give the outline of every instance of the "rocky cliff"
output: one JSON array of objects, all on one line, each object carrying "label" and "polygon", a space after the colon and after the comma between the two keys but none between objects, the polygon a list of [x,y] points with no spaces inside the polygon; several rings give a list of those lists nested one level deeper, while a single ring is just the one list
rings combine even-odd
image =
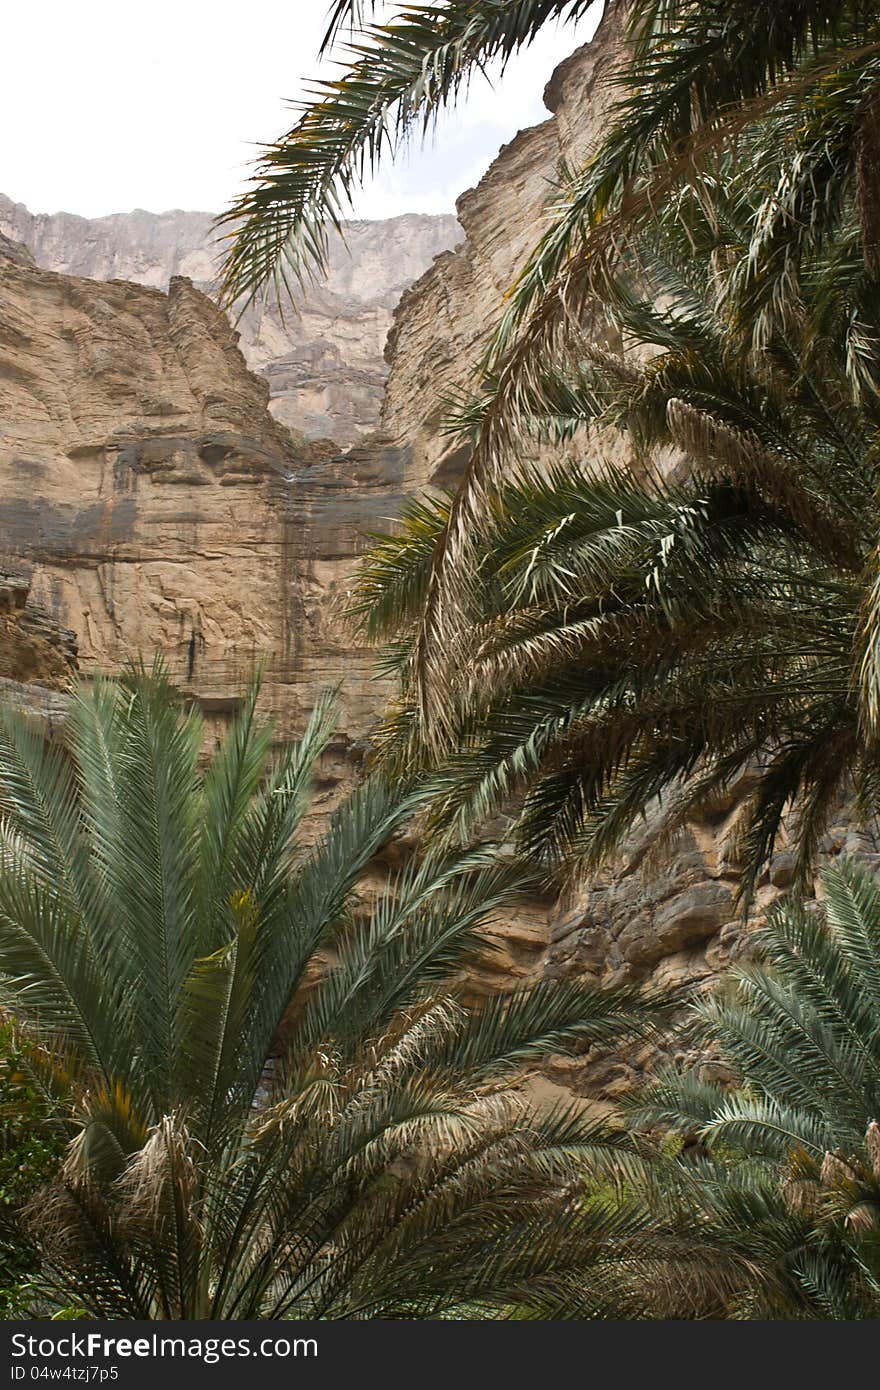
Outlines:
[{"label": "rocky cliff", "polygon": [[504,298],[547,222],[547,206],[563,160],[576,164],[594,147],[615,95],[610,80],[620,55],[619,19],[613,15],[603,20],[595,36],[555,70],[543,94],[551,119],[519,133],[502,151],[478,185],[458,199],[457,214],[464,236],[460,244],[439,256],[425,275],[405,292],[396,311],[386,347],[389,374],[382,412],[382,430],[406,444],[408,459],[407,481],[414,487],[453,481],[465,460],[442,431],[443,399],[453,389],[466,387],[504,307]]},{"label": "rocky cliff", "polygon": [[31,596],[29,575],[26,570],[4,568],[0,569],[0,699],[39,718],[51,737],[61,726],[66,713],[68,684],[77,667],[77,646],[74,632],[66,629]]},{"label": "rocky cliff", "polygon": [[0,676],[35,682],[32,693],[64,685],[78,643],[80,668],[114,671],[131,655],[163,652],[178,683],[218,721],[232,711],[251,672],[264,666],[263,708],[275,716],[282,737],[299,730],[319,690],[344,680],[339,740],[327,766],[328,784],[348,774],[381,697],[368,655],[354,651],[339,621],[338,602],[364,533],[395,509],[401,476],[400,454],[391,447],[338,453],[332,445],[296,443],[268,412],[269,387],[248,370],[226,318],[187,279],[173,278],[168,292],[120,281],[100,282],[39,270],[21,248],[0,240],[0,535],[9,584],[0,583],[0,618],[8,629]]},{"label": "rocky cliff", "polygon": [[[210,281],[204,238],[208,219],[199,214],[139,215],[120,220],[30,219],[24,211],[0,203],[0,232],[8,227],[65,274],[37,269],[25,251],[0,238],[0,483],[0,614],[8,644],[0,682],[26,679],[30,703],[51,718],[79,645],[80,666],[116,670],[129,653],[163,651],[180,683],[218,721],[235,706],[244,680],[259,662],[267,669],[263,705],[277,716],[282,735],[297,731],[318,690],[342,682],[341,734],[327,761],[322,794],[328,802],[356,766],[385,691],[372,678],[372,657],[355,649],[339,620],[339,604],[364,535],[395,513],[404,490],[453,478],[462,461],[441,434],[442,396],[464,382],[500,311],[501,298],[537,233],[559,160],[589,150],[607,112],[618,35],[606,21],[595,40],[557,69],[546,91],[550,120],[518,136],[458,207],[465,240],[443,254],[401,298],[390,335],[382,439],[349,450],[295,441],[270,413],[280,416],[321,395],[312,423],[330,421],[334,361],[350,373],[354,341],[377,344],[399,286],[457,233],[453,220],[407,219],[355,231],[363,255],[338,264],[332,294],[349,303],[352,318],[330,331],[332,300],[318,297],[313,338],[330,345],[305,361],[307,312],[274,353],[272,312],[242,342],[252,364],[261,350],[268,383],[251,374],[226,318],[179,271]],[[545,975],[614,980],[713,980],[750,945],[735,904],[736,832],[744,783],[684,832],[671,860],[659,865],[652,851],[654,817],[615,863],[566,903],[534,901],[499,925],[502,948],[473,983],[480,990]],[[594,1052],[572,1062],[547,1061],[547,1079],[575,1092],[612,1098],[636,1079],[650,1055],[602,1056]],[[388,280],[387,237],[410,223],[432,223],[431,235],[398,258],[399,281]],[[758,907],[764,910],[790,883],[791,861],[783,847],[760,885]],[[873,839],[852,832],[843,816],[823,847],[878,856]],[[283,385],[285,353],[290,357],[293,385]],[[119,274],[153,284],[124,283]]]},{"label": "rocky cliff", "polygon": [[[268,380],[271,410],[276,419],[308,438],[329,437],[341,445],[352,444],[377,424],[386,373],[383,350],[393,310],[405,288],[429,266],[435,256],[453,246],[462,234],[454,216],[409,215],[382,221],[349,223],[344,240],[332,238],[328,278],[301,297],[295,312],[280,313],[274,301],[248,308],[238,323],[240,345],[248,365]],[[69,214],[36,215],[0,194],[0,233],[26,246],[42,269],[99,280],[125,280],[164,290],[175,276],[184,276],[208,294],[215,284],[218,252],[210,213],[176,211],[156,215],[142,210],[91,220]]]}]

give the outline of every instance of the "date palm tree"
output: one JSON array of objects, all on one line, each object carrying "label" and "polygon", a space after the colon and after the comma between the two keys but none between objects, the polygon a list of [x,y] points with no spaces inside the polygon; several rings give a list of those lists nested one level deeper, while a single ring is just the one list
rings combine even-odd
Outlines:
[{"label": "date palm tree", "polygon": [[[511,292],[483,370],[490,388],[471,458],[437,544],[423,611],[416,682],[425,733],[445,720],[445,660],[461,629],[459,597],[471,580],[474,532],[518,442],[521,414],[540,386],[546,361],[570,343],[571,333],[607,294],[621,247],[703,167],[741,138],[749,139],[756,186],[765,190],[752,223],[744,275],[750,290],[752,325],[762,343],[772,320],[787,315],[803,256],[814,254],[854,214],[858,230],[858,255],[871,277],[880,270],[880,203],[876,175],[880,102],[880,4],[867,0],[606,0],[606,21],[620,31],[619,99],[603,140],[582,166],[563,171],[561,186],[551,195],[547,226]],[[378,5],[369,0],[340,0],[332,6],[324,53],[349,30],[350,67],[338,78],[320,83],[292,129],[262,155],[251,185],[221,220],[231,239],[224,280],[228,299],[252,295],[272,280],[283,291],[323,264],[328,223],[337,226],[365,174],[460,96],[470,77],[492,58],[505,62],[550,22],[578,20],[589,7],[585,0],[456,0],[408,5],[382,25],[375,22]]]},{"label": "date palm tree", "polygon": [[[445,705],[442,735],[426,736],[419,687],[424,608],[455,498],[417,499],[406,508],[397,535],[380,539],[361,570],[354,612],[369,639],[392,642],[387,659],[401,674],[401,697],[383,732],[385,757],[427,763],[437,774],[435,821],[464,838],[516,796],[525,797],[516,823],[521,845],[549,865],[594,866],[660,796],[666,801],[670,831],[754,765],[758,771],[742,843],[745,897],[771,852],[785,815],[794,808],[799,882],[806,883],[828,812],[853,792],[866,818],[878,810],[878,595],[874,501],[878,483],[877,304],[851,256],[839,250],[809,266],[792,320],[757,354],[741,332],[736,271],[746,251],[753,206],[740,185],[727,195],[716,189],[710,214],[695,190],[631,251],[605,309],[626,352],[621,356],[587,343],[558,367],[549,365],[530,405],[531,444],[564,443],[577,431],[594,430],[593,459],[516,469],[492,498],[467,589],[458,593],[459,634],[442,666]],[[614,431],[633,453],[630,464],[603,463],[598,429]]]},{"label": "date palm tree", "polygon": [[876,1318],[880,1309],[880,1034],[880,888],[869,868],[845,861],[824,873],[822,908],[791,903],[776,908],[755,939],[763,960],[731,970],[724,992],[694,1006],[692,1040],[721,1052],[739,1081],[735,1088],[706,1082],[695,1073],[666,1073],[639,1103],[633,1118],[640,1124],[668,1126],[689,1140],[692,1159],[653,1165],[654,1199],[670,1228],[690,1231],[694,1260],[733,1259],[747,1275],[728,1307],[735,1315],[750,1317]]},{"label": "date palm tree", "polygon": [[63,1108],[59,1121],[66,1146],[58,1178],[32,1205],[28,1229],[40,1259],[43,1312],[59,1305],[111,1318],[415,1317],[531,1311],[564,1297],[575,1312],[602,1302],[601,1281],[592,1274],[634,1217],[583,1206],[577,1196],[585,1160],[602,1135],[577,1112],[534,1108],[510,1082],[544,1052],[614,1038],[643,1025],[631,999],[575,984],[542,984],[467,1006],[467,966],[492,943],[491,924],[508,909],[517,882],[487,854],[428,855],[397,871],[374,893],[361,886],[369,863],[418,802],[374,778],[353,791],[316,844],[300,834],[313,769],[333,730],[332,701],[319,704],[300,743],[274,758],[270,730],[257,725],[255,689],[203,772],[203,720],[180,703],[161,670],[81,687],[72,700],[63,747],[45,744],[40,730],[6,708],[0,718],[0,1004],[15,1018],[32,1075]]}]

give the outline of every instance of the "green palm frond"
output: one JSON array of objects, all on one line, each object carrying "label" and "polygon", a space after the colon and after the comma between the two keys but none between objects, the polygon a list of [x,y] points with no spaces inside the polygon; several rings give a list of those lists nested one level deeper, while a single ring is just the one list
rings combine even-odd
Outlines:
[{"label": "green palm frond", "polygon": [[537,1062],[541,1057],[591,1040],[607,1045],[637,1036],[640,1029],[646,1033],[656,1026],[661,1011],[654,1018],[643,1000],[634,1024],[634,1008],[637,995],[619,991],[611,993],[580,981],[560,983],[542,983],[524,991],[495,996],[477,1013],[467,1018],[455,1037],[441,1038],[438,1065],[453,1065],[462,1057],[480,1079],[506,1074],[511,1066]]},{"label": "green palm frond", "polygon": [[734,1088],[703,1081],[696,1074],[668,1072],[634,1103],[634,1119],[641,1124],[670,1126],[704,1146],[709,1156],[696,1163],[647,1164],[649,1179],[655,1181],[657,1207],[672,1230],[704,1213],[694,1252],[705,1242],[707,1253],[720,1242],[739,1249],[751,1271],[741,1292],[740,1315],[822,1318],[877,1317],[880,1265],[880,1132],[876,1120],[880,1098],[880,1033],[877,1016],[880,952],[880,890],[867,868],[843,861],[823,874],[823,907],[786,904],[776,908],[757,936],[761,964],[735,966],[722,993],[693,1007],[692,1041],[719,1049],[738,1080]]},{"label": "green palm frond", "polygon": [[[874,616],[871,597],[877,457],[874,419],[852,388],[845,324],[857,299],[866,325],[871,306],[839,257],[821,255],[802,278],[796,315],[759,352],[741,330],[731,275],[747,250],[752,200],[740,180],[715,193],[710,211],[696,194],[683,195],[655,229],[631,245],[606,311],[629,348],[643,348],[625,363],[590,346],[547,369],[528,399],[527,426],[539,437],[565,414],[571,431],[613,428],[634,446],[631,464],[554,462],[540,469],[517,466],[498,482],[470,536],[467,582],[455,588],[455,616],[441,643],[430,636],[433,607],[458,498],[433,514],[434,551],[415,509],[365,563],[363,585],[355,591],[363,629],[393,643],[401,696],[379,736],[381,756],[393,767],[415,760],[433,771],[433,822],[451,842],[466,841],[477,825],[501,811],[513,812],[520,846],[550,868],[564,860],[569,874],[596,866],[658,798],[679,824],[750,765],[762,770],[741,828],[742,898],[747,902],[785,822],[795,837],[798,884],[806,884],[828,815],[846,791],[869,818],[878,809],[871,713]],[[679,461],[666,479],[654,465],[659,451],[675,450]],[[423,605],[420,617],[396,581],[398,566]]]},{"label": "green palm frond", "polygon": [[527,881],[484,849],[416,857],[368,894],[363,881],[385,843],[423,804],[424,793],[373,776],[345,798],[316,843],[301,832],[314,768],[332,733],[334,699],[320,701],[299,744],[276,755],[257,715],[258,685],[248,693],[222,744],[202,766],[202,720],[187,713],[160,667],[78,689],[62,755],[9,715],[0,760],[5,818],[0,846],[0,990],[47,1082],[63,1098],[58,1120],[68,1141],[58,1173],[23,1218],[39,1267],[33,1295],[41,1312],[72,1305],[98,1316],[137,1318],[397,1317],[506,1316],[519,1301],[537,1313],[577,1277],[582,1283],[645,1225],[643,1210],[579,1209],[584,1163],[622,1140],[578,1115],[528,1108],[512,1083],[547,1052],[640,1034],[654,1023],[634,995],[547,984],[482,1004],[468,1002],[467,972],[498,947],[494,933]]},{"label": "green palm frond", "polygon": [[416,619],[424,602],[431,561],[437,541],[448,518],[448,505],[443,499],[408,499],[398,520],[399,532],[391,537],[375,533],[368,563],[360,570],[357,597],[350,607],[349,616],[371,642],[378,641],[406,623]]},{"label": "green palm frond", "polygon": [[[487,382],[475,446],[443,533],[437,540],[414,662],[417,713],[436,752],[452,735],[447,694],[449,672],[463,661],[462,629],[468,621],[476,553],[502,476],[545,395],[545,363],[572,348],[572,326],[594,313],[597,298],[614,302],[621,261],[636,229],[646,230],[656,222],[656,208],[665,205],[693,231],[686,192],[696,186],[713,222],[731,177],[729,162],[694,185],[694,167],[734,134],[748,140],[758,184],[784,148],[787,130],[795,144],[791,171],[778,173],[779,189],[747,213],[737,293],[739,319],[764,347],[776,325],[788,323],[799,288],[798,272],[807,257],[824,250],[830,234],[845,226],[853,207],[849,187],[866,93],[871,92],[877,55],[876,18],[869,7],[842,6],[836,20],[816,19],[815,6],[779,17],[778,7],[732,6],[722,12],[684,3],[667,13],[659,29],[644,28],[641,48],[622,78],[625,88],[610,135],[586,168],[573,174],[562,206],[514,291],[487,364]],[[817,197],[818,163],[822,160],[828,197]],[[810,219],[798,213],[798,198],[809,200]],[[802,119],[805,104],[816,113],[812,125]],[[543,409],[553,418],[552,392]]]},{"label": "green palm frond", "polygon": [[378,6],[378,0],[333,0],[327,19],[327,25],[319,52],[320,57],[332,49],[342,31],[346,29],[350,32],[364,27],[365,20],[373,16]]},{"label": "green palm frond", "polygon": [[315,84],[311,101],[302,108],[298,123],[261,156],[250,186],[220,219],[219,226],[228,228],[231,241],[222,284],[226,300],[252,299],[267,283],[289,293],[326,265],[328,226],[342,231],[342,219],[356,189],[384,157],[393,158],[413,130],[427,132],[441,109],[455,101],[472,76],[494,58],[503,64],[552,20],[574,21],[588,10],[590,0],[452,0],[439,4],[409,4],[384,25],[366,23],[366,6],[341,2],[333,10],[325,48],[348,22],[356,26],[347,46],[352,66],[340,77]]},{"label": "green palm frond", "polygon": [[[478,388],[479,406],[457,411],[474,449],[441,529],[432,516],[417,546],[386,552],[373,577],[392,602],[422,603],[408,663],[399,651],[387,665],[411,675],[410,715],[434,755],[456,742],[456,702],[448,697],[453,675],[468,662],[466,633],[482,595],[474,579],[480,548],[512,458],[528,435],[570,436],[572,419],[607,417],[609,373],[590,368],[572,390],[582,326],[604,315],[628,342],[654,343],[680,356],[687,340],[694,380],[671,418],[671,433],[714,442],[745,465],[775,467],[783,494],[795,472],[767,449],[766,433],[728,420],[707,425],[710,401],[699,398],[700,365],[718,365],[711,348],[730,353],[729,324],[769,361],[784,350],[784,335],[799,318],[811,261],[835,255],[834,238],[852,243],[848,309],[838,326],[845,343],[844,389],[864,402],[876,394],[873,366],[876,314],[861,312],[871,299],[878,239],[870,171],[875,145],[880,12],[861,1],[703,5],[691,0],[641,0],[625,10],[611,9],[605,25],[623,27],[616,100],[602,142],[582,167],[565,170],[548,208],[549,224],[508,297]],[[506,58],[554,18],[577,19],[585,6],[540,0],[460,0],[405,9],[386,26],[369,24],[370,7],[341,2],[332,8],[328,39],[353,26],[354,65],[343,77],[320,88],[290,134],[268,152],[253,185],[224,219],[237,225],[227,266],[227,294],[250,294],[273,277],[299,279],[325,256],[327,222],[339,226],[343,205],[363,173],[459,94],[470,72],[492,57]],[[631,288],[634,237],[656,241],[657,225],[683,233],[677,257],[656,243],[647,257],[677,279],[672,315],[655,296]],[[618,414],[634,442],[656,439],[656,410],[672,399],[667,390],[621,393],[618,371]],[[710,275],[726,268],[727,292],[714,307],[686,267],[702,265],[707,231],[715,238]],[[365,621],[387,626],[373,595]],[[800,345],[815,354],[821,335],[807,332]],[[821,392],[800,404],[814,414],[823,408]],[[421,551],[429,531],[435,533],[430,567]]]}]

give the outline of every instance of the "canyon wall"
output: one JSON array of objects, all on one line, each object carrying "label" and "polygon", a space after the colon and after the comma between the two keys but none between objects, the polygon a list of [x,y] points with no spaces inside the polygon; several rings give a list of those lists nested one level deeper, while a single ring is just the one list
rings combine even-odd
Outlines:
[{"label": "canyon wall", "polygon": [[[117,671],[129,656],[163,653],[177,682],[219,725],[235,707],[245,683],[259,665],[266,671],[262,702],[284,738],[300,730],[319,691],[342,681],[340,731],[327,766],[327,792],[356,765],[362,739],[382,698],[369,655],[354,650],[339,617],[340,602],[364,529],[374,528],[397,507],[402,470],[399,450],[378,446],[341,453],[332,445],[298,442],[268,412],[269,387],[248,370],[225,316],[185,278],[173,278],[167,292],[120,281],[101,282],[39,270],[22,248],[0,238],[0,559],[11,580],[7,599],[0,582],[0,610],[9,631],[0,676],[32,682],[32,694],[64,686],[77,644],[80,670]],[[55,634],[56,661],[48,650],[28,653],[41,626]],[[14,662],[13,635],[21,648]]]},{"label": "canyon wall", "polygon": [[[265,376],[270,388],[270,409],[275,418],[308,439],[327,437],[345,447],[376,427],[387,370],[382,353],[393,310],[405,288],[462,236],[455,216],[407,215],[391,219],[347,223],[345,238],[331,237],[328,277],[298,297],[296,309],[281,314],[274,299],[248,307],[238,322],[239,344],[249,367]],[[140,210],[91,220],[66,213],[36,215],[0,193],[0,233],[24,245],[41,268],[81,278],[127,281],[166,290],[173,278],[183,275],[208,294],[215,287],[219,249],[209,213],[177,211],[156,214]]]},{"label": "canyon wall", "polygon": [[558,179],[561,161],[581,162],[596,145],[615,95],[610,81],[620,56],[620,14],[611,14],[602,22],[594,38],[557,67],[545,89],[544,98],[551,119],[521,132],[505,146],[480,183],[457,200],[457,214],[464,236],[460,244],[438,256],[427,273],[404,293],[395,313],[386,348],[389,373],[382,413],[382,431],[406,444],[408,457],[407,482],[416,489],[430,483],[442,486],[454,481],[466,460],[462,450],[443,433],[444,397],[473,383],[473,371],[504,309],[504,299],[548,221],[547,205]]},{"label": "canyon wall", "polygon": [[[387,688],[373,679],[372,656],[355,648],[339,614],[362,538],[394,515],[406,490],[454,480],[465,459],[442,433],[443,396],[467,383],[517,271],[538,233],[559,161],[588,153],[606,119],[619,35],[606,20],[594,40],[557,69],[545,92],[550,118],[509,143],[476,189],[466,193],[456,219],[408,218],[351,229],[352,258],[335,248],[331,282],[304,303],[301,317],[280,327],[275,309],[245,320],[240,345],[227,320],[184,274],[209,287],[213,276],[205,214],[131,214],[119,219],[37,218],[0,198],[0,619],[7,633],[1,687],[14,686],[51,722],[73,663],[115,671],[130,654],[163,651],[178,682],[219,726],[234,708],[249,673],[264,665],[263,707],[276,717],[282,737],[298,731],[319,690],[341,682],[340,734],[323,767],[319,805],[327,806],[356,772]],[[651,851],[658,820],[652,816],[615,863],[565,903],[534,900],[497,926],[502,949],[472,981],[481,990],[548,975],[598,980],[715,981],[728,962],[749,953],[749,935],[735,906],[737,828],[746,779],[685,831],[670,861],[659,865]],[[546,1063],[548,1083],[610,1100],[636,1081],[651,1055],[603,1056],[593,1051],[582,1058]],[[877,861],[877,844],[842,819],[824,840],[826,853],[860,852]],[[759,886],[759,911],[786,891],[792,861],[783,846]],[[431,266],[399,299],[382,366],[378,348],[403,284]],[[388,378],[379,436],[356,442],[373,422],[385,373]],[[349,449],[301,438],[334,432]],[[26,242],[44,268],[1,234]]]}]

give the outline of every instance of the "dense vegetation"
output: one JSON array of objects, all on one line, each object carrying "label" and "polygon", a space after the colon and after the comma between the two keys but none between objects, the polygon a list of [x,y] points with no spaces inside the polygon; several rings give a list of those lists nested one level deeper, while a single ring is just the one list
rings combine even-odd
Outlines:
[{"label": "dense vegetation", "polygon": [[543,984],[466,1008],[461,996],[468,963],[493,946],[489,926],[515,892],[517,880],[485,850],[455,857],[428,853],[371,894],[358,891],[366,867],[413,808],[413,801],[378,781],[367,781],[339,808],[325,837],[310,847],[301,837],[313,768],[334,727],[330,703],[316,710],[302,741],[275,760],[269,730],[256,724],[256,688],[204,772],[197,765],[205,734],[200,715],[184,712],[163,674],[134,672],[118,683],[97,682],[76,692],[62,749],[7,710],[0,725],[2,999],[27,1041],[20,1063],[45,1090],[63,1075],[68,1142],[60,1168],[21,1224],[40,1256],[35,1288],[48,1305],[77,1306],[94,1316],[136,1318],[405,1317],[552,1307],[569,1296],[587,1310],[606,1235],[627,1225],[624,1212],[580,1206],[577,1196],[587,1156],[605,1137],[575,1109],[537,1110],[509,1086],[519,1069],[549,1050],[618,1038],[645,1025],[630,996],[578,985]]},{"label": "dense vegetation", "polygon": [[701,1236],[693,1243],[706,1265],[733,1255],[748,1260],[750,1275],[733,1294],[727,1314],[768,1318],[790,1317],[876,1318],[880,1309],[880,1053],[878,1014],[880,979],[880,889],[874,877],[856,865],[844,863],[824,873],[825,907],[791,904],[776,910],[758,936],[765,957],[761,966],[732,970],[723,992],[696,1005],[691,1023],[704,1044],[716,1043],[742,1080],[739,1090],[724,1089],[693,1074],[666,1074],[636,1106],[635,1123],[669,1126],[697,1142],[697,1155],[688,1164],[661,1164],[644,1176],[657,1184],[656,1209]]},{"label": "dense vegetation", "polygon": [[57,1089],[35,1081],[31,1073],[26,1049],[9,1021],[0,1024],[0,1318],[26,1316],[31,1293],[30,1282],[38,1261],[38,1255],[28,1235],[23,1213],[47,1182],[51,1181],[63,1154],[64,1132],[59,1122]]},{"label": "dense vegetation", "polygon": [[[278,754],[251,691],[223,744],[203,767],[203,727],[156,668],[76,690],[62,748],[7,710],[0,719],[0,993],[7,1089],[0,1133],[0,1255],[6,1309],[122,1317],[876,1317],[880,1312],[880,889],[867,868],[841,861],[811,897],[820,830],[842,797],[866,820],[880,810],[880,573],[876,529],[880,365],[879,4],[857,0],[640,0],[607,6],[626,26],[617,105],[603,142],[582,168],[569,170],[453,423],[470,444],[470,461],[454,494],[413,499],[394,534],[378,539],[359,576],[355,614],[401,682],[379,734],[375,766],[316,841],[307,831],[310,779],[333,728],[330,701],[316,710],[301,743]],[[530,876],[592,869],[663,793],[669,832],[750,765],[758,769],[741,854],[744,906],[784,826],[798,847],[795,892],[751,937],[759,959],[733,968],[714,996],[684,1003],[566,982],[473,999],[469,971]],[[226,289],[232,298],[309,274],[363,174],[462,91],[472,70],[515,52],[551,20],[582,16],[587,0],[458,0],[409,6],[381,25],[369,0],[336,0],[325,47],[353,31],[351,70],[324,85],[233,209]],[[675,1046],[725,1059],[732,1083],[669,1068],[612,1123],[530,1097],[522,1072],[546,1053],[625,1043],[657,1027],[676,1029]],[[383,846],[416,815],[421,846],[397,872],[382,867]],[[505,850],[477,839],[482,821],[502,809],[514,818]]]},{"label": "dense vegetation", "polygon": [[[870,815],[877,805],[877,749],[873,714],[875,494],[880,476],[872,383],[856,396],[849,374],[852,351],[852,259],[817,258],[804,270],[789,324],[775,326],[759,355],[742,338],[737,278],[755,208],[740,178],[730,177],[725,196],[714,188],[710,215],[700,189],[686,190],[622,257],[605,313],[624,356],[584,339],[561,366],[545,372],[522,428],[552,459],[513,466],[487,503],[480,544],[458,612],[469,617],[456,642],[460,661],[446,704],[444,745],[439,753],[421,737],[418,680],[420,625],[438,547],[456,499],[417,499],[406,509],[397,534],[379,542],[360,571],[355,612],[369,639],[390,642],[384,662],[401,673],[401,698],[382,729],[382,757],[397,767],[422,763],[435,771],[434,823],[465,842],[477,824],[522,794],[516,829],[521,848],[551,867],[564,861],[568,873],[597,865],[659,795],[667,796],[670,831],[749,768],[759,768],[744,827],[742,888],[747,897],[776,842],[784,816],[798,849],[798,881],[807,883],[825,820],[847,790]],[[627,437],[632,463],[605,463],[596,431]],[[553,461],[552,449],[585,434],[581,460]],[[872,342],[880,333],[874,306],[863,311],[858,327]],[[664,450],[675,467],[657,469]],[[483,402],[467,407],[479,420]]]}]

